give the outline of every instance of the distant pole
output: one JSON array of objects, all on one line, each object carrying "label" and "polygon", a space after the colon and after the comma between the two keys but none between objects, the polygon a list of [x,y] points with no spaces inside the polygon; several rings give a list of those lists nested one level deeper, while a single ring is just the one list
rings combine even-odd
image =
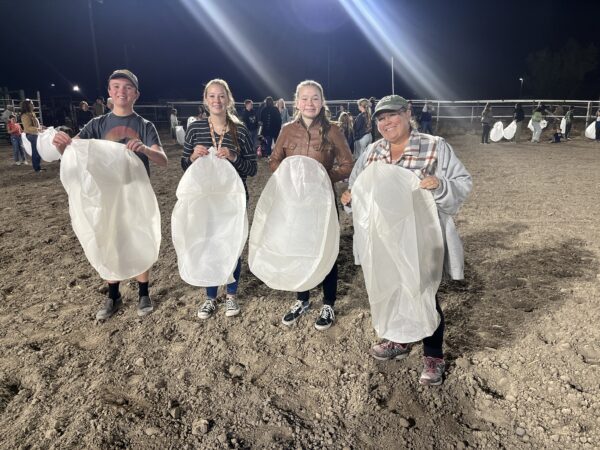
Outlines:
[{"label": "distant pole", "polygon": [[101,91],[100,77],[99,72],[99,67],[98,54],[96,42],[95,30],[93,16],[92,0],[88,0],[88,6],[90,26],[92,42],[96,76],[97,86],[97,95],[100,95]]},{"label": "distant pole", "polygon": [[392,95],[396,94],[395,93],[394,82],[394,59],[392,55],[391,60],[391,72],[392,90]]},{"label": "distant pole", "polygon": [[327,92],[330,92],[330,66],[331,48],[331,44],[329,43],[328,42],[327,53]]}]

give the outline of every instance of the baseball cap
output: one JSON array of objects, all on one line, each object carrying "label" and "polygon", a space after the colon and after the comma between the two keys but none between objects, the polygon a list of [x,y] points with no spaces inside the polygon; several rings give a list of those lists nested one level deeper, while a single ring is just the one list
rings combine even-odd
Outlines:
[{"label": "baseball cap", "polygon": [[398,95],[389,95],[382,98],[377,104],[375,108],[374,114],[376,117],[378,113],[386,111],[394,111],[407,110],[408,106],[408,101],[404,98]]},{"label": "baseball cap", "polygon": [[139,90],[138,81],[137,77],[130,71],[126,69],[119,69],[117,70],[116,70],[110,75],[109,80],[123,78],[127,79],[134,85],[137,90]]}]

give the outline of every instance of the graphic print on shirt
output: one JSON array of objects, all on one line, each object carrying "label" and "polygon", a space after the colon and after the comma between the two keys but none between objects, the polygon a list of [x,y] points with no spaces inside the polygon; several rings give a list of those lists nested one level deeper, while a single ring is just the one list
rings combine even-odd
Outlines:
[{"label": "graphic print on shirt", "polygon": [[125,144],[130,140],[135,139],[140,139],[139,134],[133,129],[129,127],[121,125],[122,126],[117,126],[108,131],[104,137],[104,139]]}]

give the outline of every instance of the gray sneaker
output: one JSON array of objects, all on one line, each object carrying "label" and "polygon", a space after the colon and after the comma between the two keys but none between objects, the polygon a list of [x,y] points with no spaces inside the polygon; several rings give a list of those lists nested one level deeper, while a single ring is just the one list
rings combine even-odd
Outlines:
[{"label": "gray sneaker", "polygon": [[200,309],[199,309],[197,314],[198,318],[203,319],[208,319],[214,312],[216,308],[216,299],[214,299],[208,298]]},{"label": "gray sneaker", "polygon": [[424,367],[419,380],[420,384],[428,386],[437,386],[442,384],[443,380],[443,376],[445,369],[445,363],[443,358],[427,357],[427,356],[423,358],[424,363]]},{"label": "gray sneaker", "polygon": [[374,345],[370,350],[370,354],[376,359],[381,360],[385,360],[396,359],[398,360],[406,358],[410,352],[410,345],[406,344],[398,343],[388,340],[384,340],[378,344]]},{"label": "gray sneaker", "polygon": [[99,310],[96,314],[96,320],[105,320],[109,318],[117,312],[122,305],[122,295],[118,299],[114,300],[110,298],[106,298],[105,303],[103,308]]},{"label": "gray sneaker", "polygon": [[240,312],[240,308],[236,300],[235,296],[231,295],[227,295],[225,304],[226,308],[225,315],[228,317],[232,317],[238,315]]},{"label": "gray sneaker", "polygon": [[137,315],[141,317],[145,316],[149,314],[154,310],[153,305],[151,300],[149,296],[142,296],[139,300],[137,311]]}]

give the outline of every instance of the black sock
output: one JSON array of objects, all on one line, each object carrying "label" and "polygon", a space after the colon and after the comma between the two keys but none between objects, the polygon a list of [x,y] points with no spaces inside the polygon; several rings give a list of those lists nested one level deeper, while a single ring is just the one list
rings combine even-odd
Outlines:
[{"label": "black sock", "polygon": [[115,282],[117,283],[108,283],[108,295],[112,300],[116,300],[120,297],[119,286],[120,282]]},{"label": "black sock", "polygon": [[139,288],[139,297],[148,296],[149,296],[149,282],[138,282]]}]

